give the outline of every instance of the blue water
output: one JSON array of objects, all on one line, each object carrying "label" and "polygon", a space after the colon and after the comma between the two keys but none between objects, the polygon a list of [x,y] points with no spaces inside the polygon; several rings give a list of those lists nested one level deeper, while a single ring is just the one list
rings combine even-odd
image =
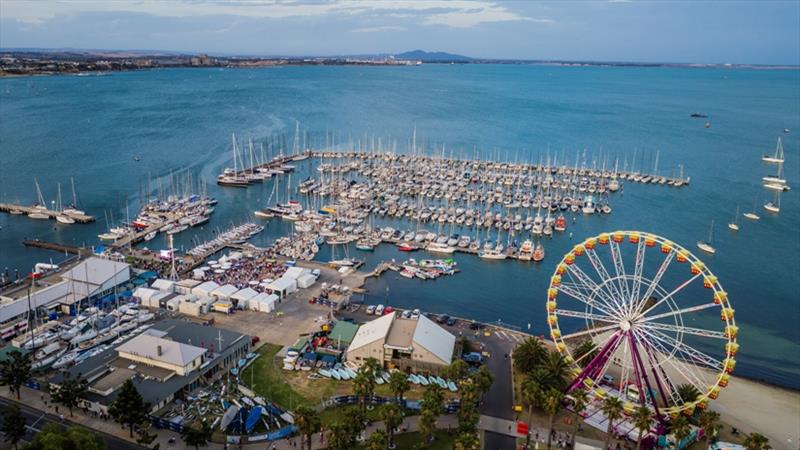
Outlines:
[{"label": "blue water", "polygon": [[[66,226],[7,215],[0,215],[0,267],[28,271],[34,262],[63,259],[59,254],[22,248],[20,240],[32,237],[77,244],[97,242],[95,236],[106,228],[105,216],[124,219],[126,202],[134,213],[142,180],[187,167],[208,182],[208,192],[221,200],[211,221],[203,230],[181,233],[176,245],[190,245],[192,233],[209,237],[213,229],[248,220],[272,189],[272,182],[245,190],[219,188],[212,182],[222,166],[229,165],[230,134],[259,139],[278,134],[293,135],[296,119],[317,146],[335,131],[337,143],[366,138],[396,139],[398,151],[406,149],[415,125],[421,146],[446,145],[448,154],[536,162],[548,154],[573,159],[586,149],[587,161],[637,156],[636,166],[652,167],[658,150],[660,173],[670,176],[682,163],[693,181],[688,189],[630,184],[612,199],[613,215],[578,219],[569,229],[576,239],[607,230],[635,229],[659,233],[694,250],[695,241],[705,238],[710,220],[716,220],[716,256],[702,256],[729,293],[741,329],[738,374],[800,389],[800,343],[797,275],[800,271],[800,102],[800,71],[645,68],[584,68],[490,65],[427,66],[402,68],[348,67],[293,67],[253,70],[185,69],[110,74],[106,76],[0,79],[0,201],[35,201],[33,178],[38,177],[47,200],[54,199],[58,181],[68,195],[69,177],[75,177],[81,207],[100,218],[96,224]],[[566,234],[545,242],[549,257],[540,265],[505,262],[487,263],[468,256],[457,256],[462,273],[432,282],[400,279],[392,274],[371,283],[367,301],[415,307],[508,324],[544,334],[545,287],[558,259],[574,244]],[[739,203],[744,212],[767,199],[759,178],[774,169],[760,164],[760,154],[773,151],[777,135],[783,136],[787,156],[786,177],[796,190],[783,195],[780,216],[771,216],[762,210],[760,222],[744,222],[738,235],[725,228]],[[276,221],[253,243],[265,245],[289,228]],[[385,246],[369,256],[369,263],[406,256]],[[712,128],[703,128],[704,119],[689,119],[693,110],[709,114]],[[310,162],[301,164],[301,173],[314,173]],[[319,259],[327,258],[329,249],[322,249]],[[150,246],[164,246],[159,237]]]}]

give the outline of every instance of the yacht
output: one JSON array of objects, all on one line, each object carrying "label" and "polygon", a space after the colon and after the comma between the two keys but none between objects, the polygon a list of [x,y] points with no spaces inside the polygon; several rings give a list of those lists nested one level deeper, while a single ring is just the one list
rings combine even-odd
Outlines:
[{"label": "yacht", "polygon": [[776,214],[780,212],[780,191],[776,191],[775,196],[773,200],[768,202],[763,205],[764,209],[772,213],[776,213]]},{"label": "yacht", "polygon": [[455,252],[455,248],[444,243],[435,242],[431,242],[425,249],[430,252],[435,253],[451,254]]},{"label": "yacht", "polygon": [[776,148],[774,155],[770,155],[766,154],[762,156],[762,161],[769,163],[775,163],[782,164],[784,161],[784,152],[781,139],[782,138],[778,137]]},{"label": "yacht", "polygon": [[540,262],[544,259],[545,255],[545,251],[543,245],[542,247],[541,243],[537,243],[537,244],[533,252],[532,259],[536,262]]},{"label": "yacht", "polygon": [[517,259],[523,261],[530,261],[532,257],[533,253],[533,243],[529,240],[525,240],[522,244],[519,251]]},{"label": "yacht", "polygon": [[713,255],[716,251],[712,244],[713,244],[713,232],[714,222],[712,219],[709,231],[709,236],[707,241],[698,241],[697,244],[698,248]]},{"label": "yacht", "polygon": [[739,207],[737,204],[737,207],[735,215],[732,222],[728,224],[728,228],[734,231],[738,231],[739,230],[739,226],[738,222],[739,218]]},{"label": "yacht", "polygon": [[488,249],[478,253],[478,256],[483,259],[492,260],[503,260],[507,258],[507,255],[498,250]]}]

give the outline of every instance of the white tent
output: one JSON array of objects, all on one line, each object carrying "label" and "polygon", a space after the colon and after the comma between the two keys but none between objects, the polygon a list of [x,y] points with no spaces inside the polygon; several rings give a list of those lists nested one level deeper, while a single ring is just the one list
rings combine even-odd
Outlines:
[{"label": "white tent", "polygon": [[246,308],[249,300],[259,295],[258,292],[250,288],[246,288],[237,292],[230,296],[231,300],[235,300],[237,302],[237,306],[242,309]]},{"label": "white tent", "polygon": [[158,290],[144,287],[139,287],[133,291],[133,297],[138,298],[144,306],[148,306],[150,297],[160,292]]},{"label": "white tent", "polygon": [[306,268],[299,267],[291,267],[287,269],[282,278],[292,279],[296,280],[302,276],[311,273],[311,270]]},{"label": "white tent", "polygon": [[279,298],[276,294],[268,294],[262,293],[250,300],[248,305],[251,310],[263,312],[270,312],[274,311],[278,302]]},{"label": "white tent", "polygon": [[192,293],[202,297],[206,297],[210,296],[213,291],[217,290],[220,286],[216,283],[212,281],[207,281],[193,288],[192,289]]},{"label": "white tent", "polygon": [[239,289],[232,285],[228,284],[223,286],[222,286],[215,290],[210,293],[210,295],[219,299],[230,299],[233,295],[239,291]]},{"label": "white tent", "polygon": [[284,298],[297,290],[297,285],[296,280],[282,277],[269,284],[265,289],[270,292],[277,295],[281,298]]},{"label": "white tent", "polygon": [[176,283],[175,288],[175,292],[182,294],[187,294],[191,293],[192,289],[193,288],[203,283],[197,280],[190,279],[186,279],[180,281]]},{"label": "white tent", "polygon": [[208,313],[211,307],[215,300],[210,297],[200,297],[195,301],[199,306],[199,312],[202,314]]},{"label": "white tent", "polygon": [[178,311],[181,303],[184,299],[184,297],[182,296],[178,296],[171,299],[166,302],[166,309],[170,311]]},{"label": "white tent", "polygon": [[297,284],[298,288],[302,288],[303,289],[311,287],[316,281],[316,277],[310,273],[302,275],[297,279]]},{"label": "white tent", "polygon": [[197,317],[201,315],[201,305],[199,301],[193,300],[187,300],[179,303],[179,313],[187,315]]},{"label": "white tent", "polygon": [[156,279],[151,286],[151,288],[170,293],[174,292],[175,288],[175,282],[169,280],[163,279]]}]

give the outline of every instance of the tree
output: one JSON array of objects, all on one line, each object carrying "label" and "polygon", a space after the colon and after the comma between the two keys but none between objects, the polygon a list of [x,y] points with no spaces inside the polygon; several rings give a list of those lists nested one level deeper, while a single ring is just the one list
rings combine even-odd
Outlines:
[{"label": "tree", "polygon": [[354,445],[356,440],[351,428],[346,423],[340,422],[336,422],[329,427],[328,446],[330,450],[350,450]]},{"label": "tree", "polygon": [[344,420],[345,425],[349,427],[354,445],[357,438],[366,428],[366,413],[360,409],[356,408],[352,408],[345,411]]},{"label": "tree", "polygon": [[461,384],[458,391],[460,403],[460,407],[456,413],[458,420],[458,431],[460,434],[467,433],[474,433],[477,428],[477,423],[479,419],[479,414],[477,408],[478,399],[480,395],[478,388],[471,378],[469,378]]},{"label": "tree", "polygon": [[454,361],[449,365],[445,368],[444,375],[448,378],[456,383],[458,383],[463,380],[468,376],[469,372],[469,367],[465,361],[459,359]]},{"label": "tree", "polygon": [[[542,396],[543,390],[538,378],[533,374],[528,374],[522,384],[522,392],[521,392],[523,401],[528,404],[528,422],[527,422],[529,430],[532,429],[533,409],[535,407],[539,407],[541,403],[540,401]],[[526,447],[530,445],[530,433],[527,434],[526,441]]]},{"label": "tree", "polygon": [[549,429],[547,445],[548,450],[551,448],[551,440],[555,425],[555,418],[562,406],[562,402],[564,398],[563,392],[555,388],[551,388],[543,395],[543,403],[544,411],[548,414],[549,420]]},{"label": "tree", "polygon": [[315,410],[307,406],[300,406],[295,411],[295,423],[301,435],[301,450],[305,449],[305,444],[307,441],[309,450],[311,450],[313,433],[320,429],[321,423],[320,417]]},{"label": "tree", "polygon": [[50,385],[51,397],[53,401],[62,405],[68,409],[71,417],[73,417],[73,409],[78,406],[80,402],[85,396],[88,389],[88,382],[79,375],[74,378],[67,371],[59,386]]},{"label": "tree", "polygon": [[592,340],[588,339],[582,341],[575,346],[572,353],[574,358],[579,363],[581,367],[586,367],[586,365],[594,359],[598,352],[598,347]]},{"label": "tree", "polygon": [[573,437],[572,441],[574,444],[577,434],[579,425],[582,420],[581,413],[586,410],[589,402],[588,394],[585,389],[580,388],[571,392],[573,410],[576,416],[574,425],[573,426]]},{"label": "tree", "polygon": [[403,421],[404,414],[402,409],[397,405],[393,403],[387,403],[380,409],[380,418],[384,421],[388,438],[389,447],[394,449],[394,434],[395,430]]},{"label": "tree", "polygon": [[84,428],[73,426],[64,430],[57,424],[49,423],[44,426],[40,432],[35,435],[32,442],[24,447],[24,450],[105,450],[106,448],[101,438],[96,434]]},{"label": "tree", "polygon": [[542,361],[547,356],[547,351],[542,343],[542,341],[534,337],[529,337],[518,346],[514,351],[514,366],[516,370],[523,373],[527,373],[533,371]]},{"label": "tree", "polygon": [[199,427],[192,426],[184,428],[182,435],[184,442],[187,446],[193,447],[197,450],[201,446],[206,446],[211,439],[213,431],[207,423],[203,422]]},{"label": "tree", "polygon": [[744,445],[747,450],[766,450],[771,449],[768,438],[763,435],[759,433],[751,433],[745,438]]},{"label": "tree", "polygon": [[551,351],[542,361],[541,370],[543,370],[545,375],[542,383],[548,388],[551,388],[562,391],[567,387],[567,378],[569,371],[569,365],[561,354],[556,351]]},{"label": "tree", "polygon": [[139,424],[147,420],[147,414],[150,407],[144,401],[131,380],[129,379],[124,382],[116,399],[112,402],[108,409],[109,415],[119,423],[124,426],[129,426],[130,432],[130,436],[133,437],[134,427]]},{"label": "tree", "polygon": [[7,444],[10,444],[17,450],[19,441],[26,435],[26,421],[20,410],[19,406],[13,403],[10,408],[5,411],[3,415],[3,421],[1,431],[5,438]]},{"label": "tree", "polygon": [[639,405],[634,411],[632,417],[634,426],[638,430],[637,441],[637,450],[640,450],[643,436],[645,432],[649,432],[651,428],[651,423],[653,414],[649,408],[643,405]]},{"label": "tree", "polygon": [[440,387],[436,384],[431,384],[425,387],[422,400],[420,424],[420,430],[426,438],[426,442],[430,442],[433,438],[433,433],[435,430],[437,420],[443,408],[443,395]]},{"label": "tree", "polygon": [[606,397],[601,407],[601,410],[609,421],[607,431],[607,435],[605,441],[605,448],[608,449],[613,435],[614,426],[614,422],[622,417],[623,409],[623,403],[618,397]]},{"label": "tree", "polygon": [[385,450],[389,444],[386,443],[390,442],[385,431],[381,429],[376,429],[370,436],[367,440],[365,444],[366,450]]},{"label": "tree", "polygon": [[681,405],[687,403],[695,402],[702,393],[694,386],[690,384],[682,384],[677,387],[676,392],[681,401]]},{"label": "tree", "polygon": [[16,399],[20,401],[21,387],[31,376],[31,358],[30,353],[23,353],[17,350],[14,350],[8,353],[7,358],[0,363],[0,386],[8,386],[10,391],[16,394]]},{"label": "tree", "polygon": [[397,402],[402,402],[404,395],[410,388],[410,383],[406,374],[398,370],[391,373],[389,381],[389,388],[394,395]]},{"label": "tree", "polygon": [[480,450],[480,440],[474,431],[473,433],[460,433],[456,438],[454,442],[454,450]]},{"label": "tree", "polygon": [[691,425],[687,417],[683,415],[680,415],[671,421],[670,426],[671,432],[676,441],[676,447],[678,447],[681,441],[687,437],[691,432]]},{"label": "tree", "polygon": [[137,435],[136,442],[144,446],[148,446],[153,443],[158,436],[158,433],[149,433],[152,425],[148,420],[144,422],[139,424],[137,428]]},{"label": "tree", "polygon": [[488,367],[484,365],[480,367],[477,371],[473,372],[470,376],[477,389],[481,396],[487,392],[490,388],[493,382],[493,376]]},{"label": "tree", "polygon": [[362,411],[366,411],[367,399],[373,395],[376,383],[375,378],[378,374],[380,370],[380,363],[374,358],[368,358],[365,362],[359,369],[354,380],[354,392],[358,398]]},{"label": "tree", "polygon": [[709,441],[721,430],[722,426],[720,422],[720,415],[718,412],[706,409],[701,412],[699,419],[699,424],[704,430],[704,438],[706,446],[708,446]]}]

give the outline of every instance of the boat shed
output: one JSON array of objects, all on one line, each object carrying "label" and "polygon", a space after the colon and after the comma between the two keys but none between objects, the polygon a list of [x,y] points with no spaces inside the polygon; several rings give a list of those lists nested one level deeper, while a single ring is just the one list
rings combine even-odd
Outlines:
[{"label": "boat shed", "polygon": [[230,298],[236,306],[241,309],[245,309],[248,305],[248,301],[260,294],[258,292],[250,288],[245,288],[237,292],[230,296]]},{"label": "boat shed", "polygon": [[209,297],[213,291],[217,290],[221,286],[213,281],[207,281],[191,289],[191,293],[199,296],[200,297]]},{"label": "boat shed", "polygon": [[285,298],[289,295],[297,290],[297,285],[296,280],[282,277],[274,281],[267,286],[266,285],[266,290],[276,295],[281,299]]},{"label": "boat shed", "polygon": [[210,293],[211,296],[220,299],[231,299],[233,295],[239,291],[238,287],[228,284],[223,286],[222,286]]},{"label": "boat shed", "polygon": [[156,289],[160,291],[171,293],[175,292],[175,282],[169,280],[163,279],[157,279],[152,283],[151,288]]}]

